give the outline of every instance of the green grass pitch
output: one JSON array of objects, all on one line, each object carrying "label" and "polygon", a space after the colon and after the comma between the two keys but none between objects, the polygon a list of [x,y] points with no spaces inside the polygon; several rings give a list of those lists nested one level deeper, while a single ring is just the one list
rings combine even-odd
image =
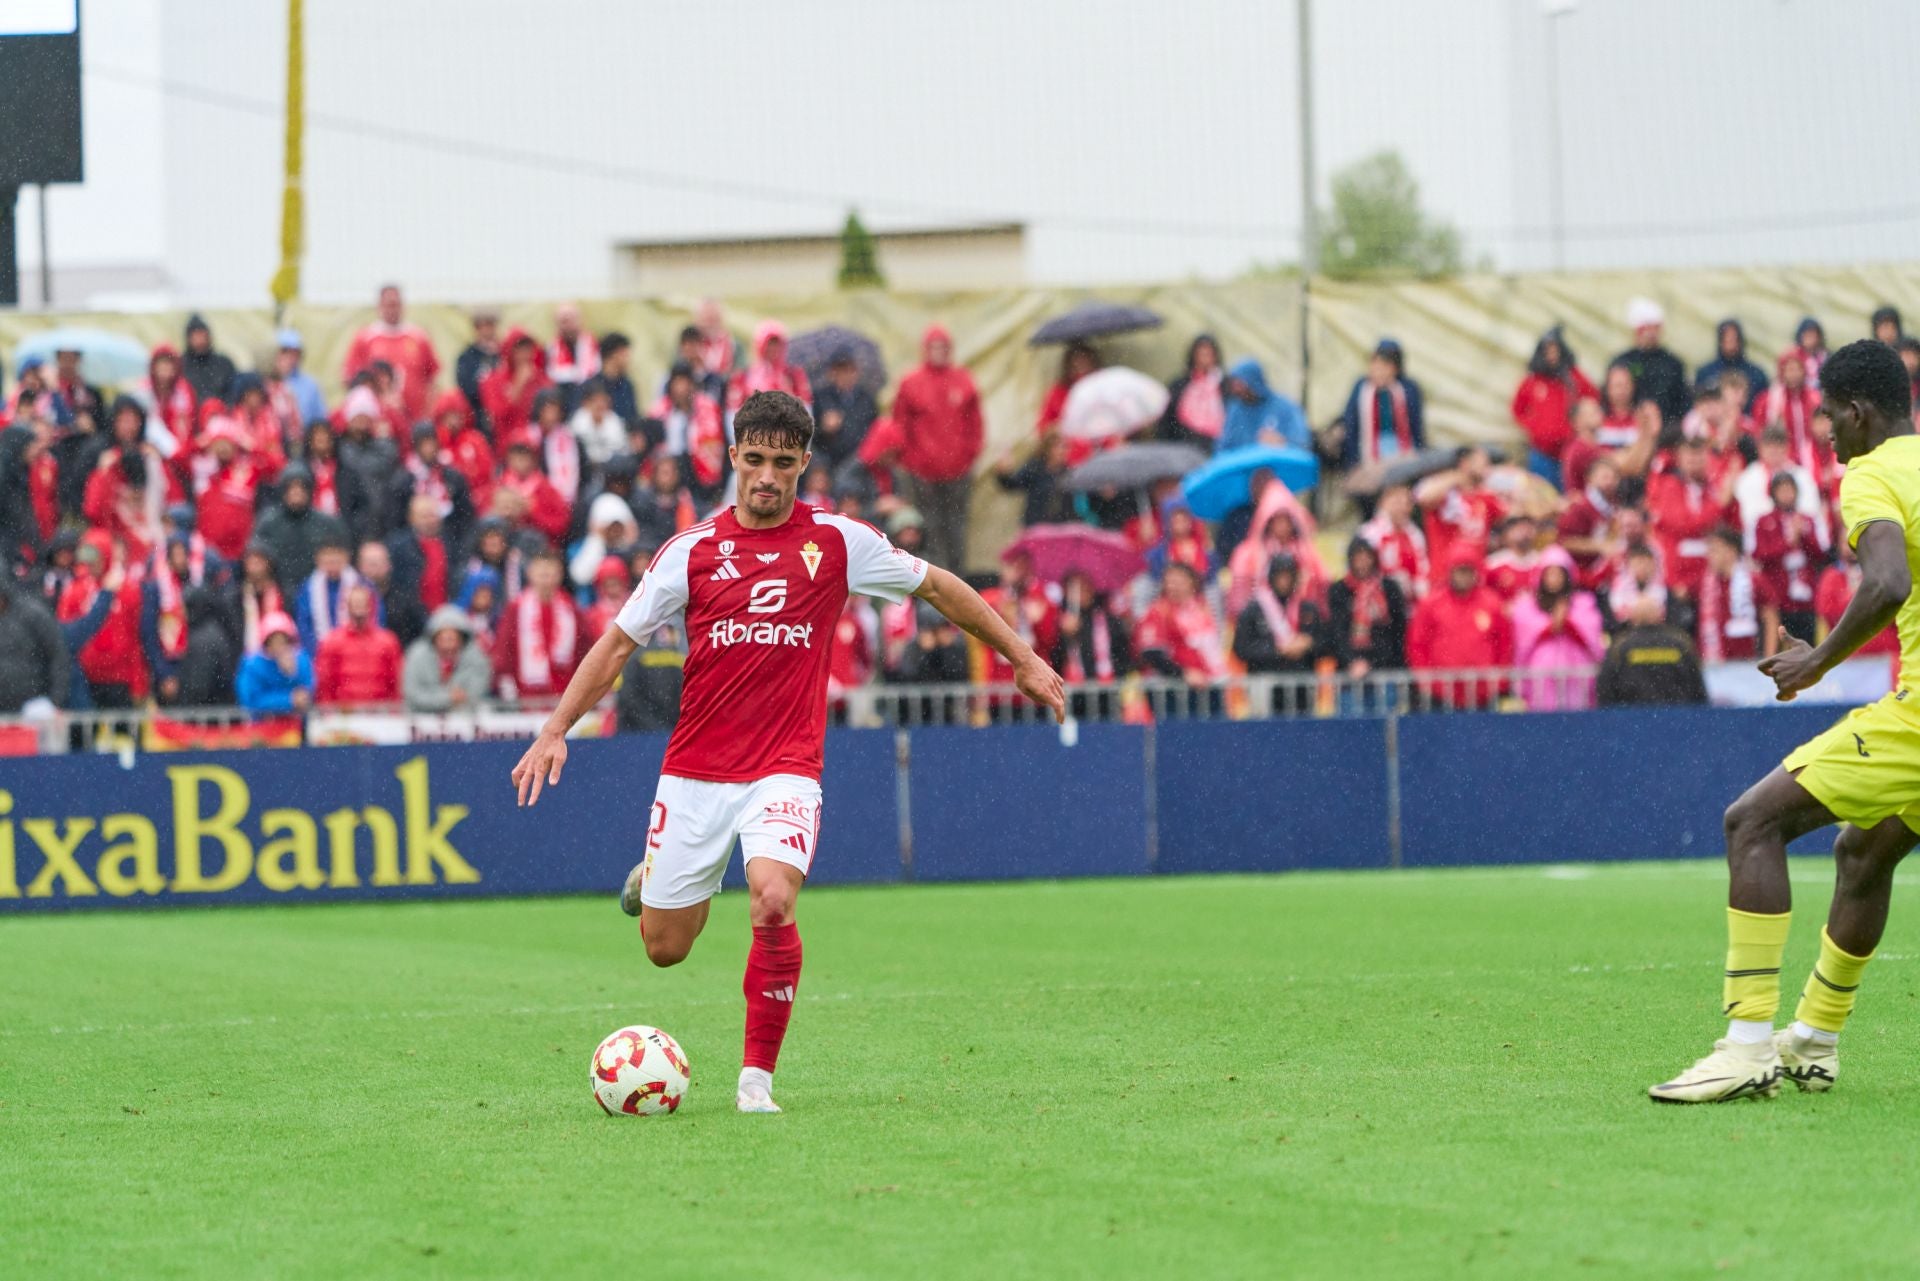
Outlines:
[{"label": "green grass pitch", "polygon": [[[611,898],[74,915],[0,922],[0,1271],[11,1277],[908,1277],[1768,1277],[1806,1265],[1838,1278],[1920,1274],[1920,953],[1920,902],[1902,890],[1881,959],[1870,969],[1836,1093],[1697,1109],[1652,1106],[1643,1087],[1689,1062],[1716,1033],[1724,874],[1704,864],[822,890],[802,896],[807,969],[776,1091],[786,1115],[743,1118],[730,1110],[741,1025],[744,896],[726,894],[688,964],[655,972]],[[635,1020],[665,1026],[689,1051],[695,1084],[677,1117],[604,1117],[586,1085],[589,1053],[603,1033]],[[1795,864],[1800,911],[1788,964],[1789,1001],[1810,962],[1829,871],[1813,859]]]}]

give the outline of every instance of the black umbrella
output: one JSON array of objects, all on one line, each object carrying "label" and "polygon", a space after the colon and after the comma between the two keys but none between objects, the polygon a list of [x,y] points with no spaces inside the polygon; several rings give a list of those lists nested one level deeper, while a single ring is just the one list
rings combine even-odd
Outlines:
[{"label": "black umbrella", "polygon": [[1111,304],[1095,300],[1087,302],[1060,316],[1054,317],[1042,325],[1028,341],[1031,346],[1077,342],[1127,332],[1157,327],[1163,323],[1162,318],[1155,313],[1142,307]]},{"label": "black umbrella", "polygon": [[1144,489],[1161,480],[1181,477],[1206,463],[1208,456],[1190,445],[1150,442],[1130,445],[1100,453],[1072,470],[1066,478],[1065,488],[1083,492],[1101,489]]},{"label": "black umbrella", "polygon": [[817,387],[825,382],[830,364],[843,353],[853,356],[858,368],[860,385],[877,397],[887,384],[887,372],[880,349],[873,340],[856,331],[839,326],[827,326],[797,336],[789,343],[789,359],[805,371],[811,384]]},{"label": "black umbrella", "polygon": [[[1355,469],[1345,482],[1346,492],[1357,497],[1373,495],[1393,486],[1412,486],[1429,476],[1452,468],[1458,464],[1461,452],[1458,447],[1435,447],[1396,457]],[[1498,447],[1488,446],[1489,457],[1497,464],[1505,461],[1505,451]]]}]

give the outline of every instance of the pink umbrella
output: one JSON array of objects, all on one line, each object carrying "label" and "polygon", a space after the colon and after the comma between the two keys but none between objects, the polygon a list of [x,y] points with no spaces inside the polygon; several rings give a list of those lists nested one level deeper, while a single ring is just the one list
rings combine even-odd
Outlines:
[{"label": "pink umbrella", "polygon": [[1002,553],[1003,563],[1024,556],[1030,559],[1035,576],[1043,581],[1058,582],[1074,572],[1084,573],[1091,579],[1094,589],[1105,594],[1117,591],[1146,570],[1144,558],[1121,533],[1070,523],[1032,525]]}]

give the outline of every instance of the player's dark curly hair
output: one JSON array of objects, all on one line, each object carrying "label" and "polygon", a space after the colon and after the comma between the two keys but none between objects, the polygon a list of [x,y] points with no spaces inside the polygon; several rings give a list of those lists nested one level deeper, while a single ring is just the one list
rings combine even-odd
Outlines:
[{"label": "player's dark curly hair", "polygon": [[772,448],[805,450],[809,448],[813,432],[813,421],[805,405],[789,393],[775,390],[754,393],[744,401],[734,420],[734,436],[737,445],[744,446],[750,442]]},{"label": "player's dark curly hair", "polygon": [[1905,365],[1894,348],[1874,340],[1857,340],[1834,351],[1820,370],[1822,396],[1829,400],[1865,402],[1889,418],[1898,421],[1908,418],[1912,411],[1912,384]]}]

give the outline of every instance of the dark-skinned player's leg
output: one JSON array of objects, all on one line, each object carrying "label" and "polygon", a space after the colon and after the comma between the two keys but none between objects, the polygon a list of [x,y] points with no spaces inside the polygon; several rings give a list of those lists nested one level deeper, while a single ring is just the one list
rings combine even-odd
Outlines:
[{"label": "dark-skinned player's leg", "polygon": [[1790,924],[1791,890],[1785,849],[1792,840],[1836,820],[1785,768],[1775,768],[1728,807],[1724,819],[1729,875],[1728,943],[1723,992],[1728,1031],[1711,1052],[1678,1077],[1650,1087],[1649,1096],[1660,1102],[1712,1102],[1776,1094],[1784,1066],[1774,1043],[1774,1023],[1779,1001],[1781,963]]},{"label": "dark-skinned player's leg", "polygon": [[736,1099],[740,1111],[779,1112],[771,1097],[772,1077],[796,999],[802,960],[801,941],[793,913],[805,876],[799,868],[773,858],[757,857],[745,863],[753,937],[742,986],[746,1007],[743,1065]]},{"label": "dark-skinned player's leg", "polygon": [[1774,1035],[1784,1075],[1805,1092],[1822,1092],[1836,1084],[1838,1068],[1837,1041],[1854,1005],[1861,977],[1885,929],[1895,869],[1920,839],[1899,815],[1867,828],[1845,825],[1834,849],[1837,879],[1818,958],[1808,977],[1792,1024]]}]

